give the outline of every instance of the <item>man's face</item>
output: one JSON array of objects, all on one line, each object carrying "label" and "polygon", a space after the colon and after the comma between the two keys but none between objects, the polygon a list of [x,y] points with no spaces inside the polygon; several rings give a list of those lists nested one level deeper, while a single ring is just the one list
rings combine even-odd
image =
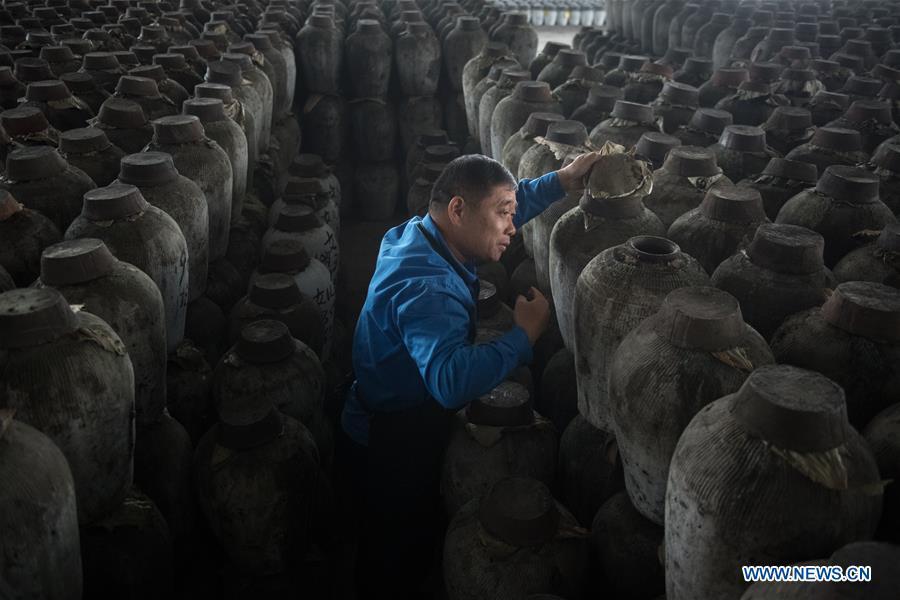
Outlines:
[{"label": "man's face", "polygon": [[467,203],[464,207],[460,224],[461,245],[470,259],[486,261],[498,261],[510,243],[512,237],[516,231],[513,222],[517,207],[515,189],[504,185],[495,187],[477,206]]}]

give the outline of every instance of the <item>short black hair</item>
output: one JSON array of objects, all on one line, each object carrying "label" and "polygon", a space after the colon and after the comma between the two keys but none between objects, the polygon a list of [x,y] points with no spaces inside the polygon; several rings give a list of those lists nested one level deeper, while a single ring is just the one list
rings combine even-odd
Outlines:
[{"label": "short black hair", "polygon": [[517,182],[509,170],[496,160],[480,154],[470,154],[461,156],[448,163],[433,185],[430,202],[431,205],[447,205],[453,196],[460,196],[468,202],[477,206],[497,186],[507,186],[513,189],[517,188]]}]

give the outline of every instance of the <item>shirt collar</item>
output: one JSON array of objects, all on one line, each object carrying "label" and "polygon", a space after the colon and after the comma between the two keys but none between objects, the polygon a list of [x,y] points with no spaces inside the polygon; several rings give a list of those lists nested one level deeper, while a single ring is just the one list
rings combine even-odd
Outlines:
[{"label": "shirt collar", "polygon": [[467,275],[465,283],[472,284],[478,280],[475,261],[468,261],[464,263],[459,262],[450,249],[438,227],[429,214],[426,215],[421,222],[426,229],[444,249],[447,258],[460,267],[459,272]]}]

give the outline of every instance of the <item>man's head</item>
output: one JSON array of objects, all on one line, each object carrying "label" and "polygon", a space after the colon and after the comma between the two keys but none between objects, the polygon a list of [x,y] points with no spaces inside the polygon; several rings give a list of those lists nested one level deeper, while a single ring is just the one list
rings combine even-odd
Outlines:
[{"label": "man's head", "polygon": [[507,169],[498,162],[479,154],[460,156],[448,164],[433,186],[429,210],[431,216],[439,226],[449,246],[465,261],[473,260],[498,261],[516,231],[512,221],[516,211],[516,181]]}]

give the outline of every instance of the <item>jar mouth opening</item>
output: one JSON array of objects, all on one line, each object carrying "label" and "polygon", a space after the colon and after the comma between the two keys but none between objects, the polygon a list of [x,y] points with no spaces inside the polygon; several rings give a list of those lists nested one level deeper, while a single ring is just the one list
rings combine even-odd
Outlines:
[{"label": "jar mouth opening", "polygon": [[675,258],[678,254],[680,250],[678,245],[674,242],[665,238],[654,236],[638,236],[629,240],[629,245],[641,255],[652,260],[665,260]]}]

